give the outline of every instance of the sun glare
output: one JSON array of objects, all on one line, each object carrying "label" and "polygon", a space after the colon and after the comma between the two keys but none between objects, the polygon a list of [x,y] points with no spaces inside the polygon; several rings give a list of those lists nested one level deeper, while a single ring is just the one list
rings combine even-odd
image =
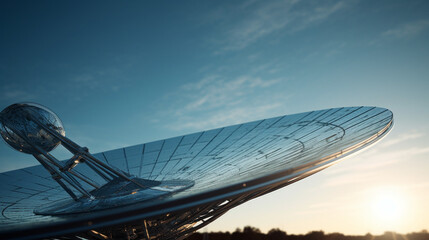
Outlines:
[{"label": "sun glare", "polygon": [[372,204],[372,213],[375,221],[380,225],[389,226],[393,226],[398,225],[403,217],[405,205],[403,196],[399,192],[385,190],[381,190],[376,192]]}]

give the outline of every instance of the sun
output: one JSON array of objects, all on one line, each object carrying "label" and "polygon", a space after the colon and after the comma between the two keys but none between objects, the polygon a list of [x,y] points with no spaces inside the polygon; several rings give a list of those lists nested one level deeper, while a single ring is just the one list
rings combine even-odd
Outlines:
[{"label": "sun", "polygon": [[379,224],[384,225],[395,225],[402,219],[404,212],[405,205],[403,196],[399,193],[391,190],[380,190],[376,192],[372,201],[372,209],[371,207],[373,217]]}]

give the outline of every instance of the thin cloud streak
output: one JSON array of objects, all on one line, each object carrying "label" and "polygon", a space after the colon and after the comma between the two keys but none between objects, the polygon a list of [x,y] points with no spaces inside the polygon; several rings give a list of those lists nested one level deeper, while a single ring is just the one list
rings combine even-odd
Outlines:
[{"label": "thin cloud streak", "polygon": [[400,25],[395,28],[386,31],[381,34],[383,37],[392,38],[409,38],[414,37],[420,34],[429,28],[429,20],[419,20],[421,21],[417,21]]},{"label": "thin cloud streak", "polygon": [[11,100],[14,99],[35,99],[36,97],[32,94],[29,93],[25,91],[19,90],[10,90],[3,92],[2,97],[5,99]]},{"label": "thin cloud streak", "polygon": [[[303,30],[313,25],[323,21],[333,14],[345,8],[348,3],[340,1],[335,3],[328,4],[317,2],[310,3],[306,2],[302,3],[298,0],[291,0],[287,1],[261,2],[253,2],[239,7],[239,11],[243,13],[244,17],[221,34],[224,40],[217,40],[216,43],[221,43],[221,48],[216,52],[217,54],[229,51],[241,50],[247,47],[263,38],[280,31],[290,33],[292,33]],[[229,11],[222,11],[216,19],[232,18],[225,12]],[[300,6],[305,4],[307,6]]]},{"label": "thin cloud streak", "polygon": [[359,158],[364,159],[363,162],[357,161],[353,164],[346,167],[336,169],[323,173],[324,174],[329,177],[324,185],[329,186],[343,186],[347,184],[353,184],[377,182],[379,178],[379,170],[385,168],[390,168],[390,166],[403,163],[405,161],[411,161],[416,158],[423,156],[429,153],[429,147],[425,146],[415,146],[411,147],[400,144],[426,136],[425,134],[418,132],[412,132],[397,136],[396,138],[385,140],[374,148],[372,148],[359,155]]},{"label": "thin cloud streak", "polygon": [[377,154],[377,151],[367,152],[364,154],[360,155],[360,158],[365,159],[365,164],[359,163],[353,165],[347,168],[342,168],[336,171],[330,171],[325,175],[331,177],[325,182],[325,186],[340,186],[348,184],[362,183],[367,182],[377,182],[379,175],[380,169],[387,166],[410,160],[417,156],[429,153],[429,147],[415,147],[411,148],[401,149],[394,151],[384,151]]},{"label": "thin cloud streak", "polygon": [[423,137],[424,135],[423,133],[415,132],[413,133],[409,133],[398,136],[395,138],[383,141],[380,145],[382,147],[388,147],[392,145],[396,145],[400,143],[405,142]]},{"label": "thin cloud streak", "polygon": [[[244,96],[256,88],[267,88],[281,81],[278,79],[272,79],[264,81],[260,78],[255,78],[247,76],[241,76],[233,80],[228,81],[218,76],[210,76],[194,84],[187,84],[181,88],[183,89],[197,94],[189,94],[192,99],[185,107],[186,110],[201,110],[219,107],[236,105],[243,100],[239,96]],[[177,114],[181,115],[179,110]]]},{"label": "thin cloud streak", "polygon": [[358,183],[362,183],[370,181],[375,177],[377,177],[378,173],[376,172],[364,172],[357,170],[356,169],[356,173],[352,174],[353,173],[346,173],[342,175],[335,175],[335,177],[332,177],[325,182],[323,186],[330,187],[346,185],[352,185]]},{"label": "thin cloud streak", "polygon": [[6,101],[11,102],[33,101],[37,100],[39,98],[37,94],[30,92],[22,87],[16,85],[12,85],[6,84],[1,87],[0,98]]},{"label": "thin cloud streak", "polygon": [[[401,144],[412,140],[421,138],[425,136],[425,134],[418,132],[410,132],[412,133],[403,134],[396,137],[383,140],[381,143],[377,143],[373,148],[367,149],[363,152],[359,154],[359,158],[364,159],[375,159],[371,161],[364,164],[357,162],[350,167],[346,168],[341,168],[332,170],[324,174],[331,175],[335,175],[340,174],[345,172],[364,171],[374,170],[408,160],[412,157],[423,154],[429,152],[429,148],[420,146],[416,146],[411,148],[400,146],[400,142]],[[399,146],[392,150],[390,148],[393,146]]]},{"label": "thin cloud streak", "polygon": [[[359,209],[360,206],[359,206],[355,204],[350,204],[350,203],[354,198],[355,200],[355,196],[345,195],[339,195],[333,200],[325,201],[316,203],[316,204],[309,205],[305,210],[299,211],[299,215],[319,215],[331,212],[332,207],[333,208],[348,212],[349,211]],[[341,202],[341,205],[337,204]]]},{"label": "thin cloud streak", "polygon": [[253,107],[239,107],[224,111],[214,111],[209,113],[207,117],[194,118],[191,116],[185,116],[179,120],[179,124],[170,125],[166,125],[175,130],[189,129],[193,129],[197,130],[213,128],[220,127],[226,125],[231,125],[236,124],[247,121],[253,120],[257,120],[267,115],[267,113],[281,106],[282,105],[278,103],[269,104]]},{"label": "thin cloud streak", "polygon": [[[223,126],[263,118],[270,116],[284,106],[284,102],[288,99],[287,95],[275,90],[278,85],[285,81],[285,79],[271,79],[265,80],[258,77],[252,77],[245,75],[230,79],[217,75],[210,75],[197,82],[186,84],[181,87],[180,95],[174,96],[177,100],[171,108],[165,115],[173,116],[176,119],[165,125],[172,130],[181,130],[185,129],[198,130]],[[171,101],[172,96],[168,97]]]},{"label": "thin cloud streak", "polygon": [[72,87],[76,88],[80,91],[87,89],[90,90],[95,90],[114,91],[118,90],[121,86],[116,83],[125,81],[125,79],[122,75],[121,71],[115,68],[109,68],[109,69],[93,71],[81,73],[71,77],[69,85]]}]

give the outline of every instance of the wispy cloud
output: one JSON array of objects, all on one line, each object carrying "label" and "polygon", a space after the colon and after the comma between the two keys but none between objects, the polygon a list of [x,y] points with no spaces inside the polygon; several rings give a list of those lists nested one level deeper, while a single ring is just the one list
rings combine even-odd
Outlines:
[{"label": "wispy cloud", "polygon": [[335,199],[331,199],[317,202],[318,203],[311,204],[302,211],[299,211],[299,215],[318,215],[327,213],[332,212],[332,209],[340,209],[340,210],[348,212],[359,207],[354,201],[356,197],[355,194],[349,195],[340,195],[342,194],[335,196]]},{"label": "wispy cloud", "polygon": [[338,168],[338,170],[330,171],[323,173],[330,177],[325,183],[326,186],[337,186],[349,184],[369,182],[376,182],[375,179],[379,179],[381,170],[389,165],[398,164],[404,161],[412,161],[412,159],[418,156],[424,155],[429,153],[429,147],[416,147],[393,150],[387,150],[387,147],[384,151],[370,150],[358,156],[363,159],[365,159],[364,162],[359,161],[347,167]]},{"label": "wispy cloud", "polygon": [[[305,29],[312,25],[322,22],[330,16],[347,6],[346,2],[338,1],[333,3],[319,2],[302,2],[298,0],[288,0],[284,1],[272,1],[268,2],[264,1],[254,1],[240,6],[236,6],[233,12],[226,9],[217,12],[218,15],[217,20],[222,21],[229,20],[230,23],[220,35],[221,39],[217,39],[216,43],[221,43],[222,47],[217,53],[233,50],[240,50],[254,43],[262,38],[281,31],[291,33]],[[233,18],[239,14],[239,19]],[[234,17],[229,16],[234,13]]]},{"label": "wispy cloud", "polygon": [[70,97],[68,99],[75,101],[84,101],[86,97],[90,96],[95,92],[98,94],[116,92],[122,89],[123,85],[127,85],[127,79],[123,77],[122,72],[114,67],[102,70],[82,71],[71,76],[66,80],[64,84],[69,90]]},{"label": "wispy cloud", "polygon": [[394,28],[388,30],[382,33],[383,38],[384,37],[391,38],[409,38],[414,37],[418,35],[429,28],[429,20],[419,20],[421,21],[409,22],[411,23],[402,24]]},{"label": "wispy cloud", "polygon": [[200,130],[224,126],[225,125],[230,125],[253,120],[257,120],[264,117],[269,116],[273,116],[268,113],[282,106],[278,103],[270,103],[257,106],[239,107],[234,107],[227,109],[223,111],[212,111],[204,115],[204,117],[198,116],[192,115],[194,114],[185,115],[181,112],[181,116],[176,123],[167,126],[176,130],[187,129],[191,129]]},{"label": "wispy cloud", "polygon": [[208,109],[228,105],[236,105],[242,101],[241,97],[257,88],[267,88],[277,83],[281,80],[279,79],[262,80],[261,78],[255,78],[248,76],[241,76],[235,79],[229,81],[218,76],[212,75],[214,76],[209,76],[194,84],[185,84],[182,88],[190,92],[197,92],[197,95],[193,95],[191,100],[185,107],[186,110]]},{"label": "wispy cloud", "polygon": [[36,91],[32,92],[31,93],[27,87],[23,87],[18,85],[12,84],[4,84],[4,85],[0,87],[0,99],[4,100],[8,102],[16,102],[31,101],[35,101],[38,97],[36,93]]},{"label": "wispy cloud", "polygon": [[350,185],[358,183],[367,182],[374,178],[374,176],[377,176],[378,174],[374,172],[359,172],[357,169],[355,173],[347,173],[335,176],[330,178],[326,181],[324,185],[329,187],[336,186],[346,185]]},{"label": "wispy cloud", "polygon": [[401,135],[400,135],[392,139],[386,140],[388,141],[384,141],[379,145],[383,147],[388,147],[392,145],[396,145],[400,143],[409,141],[415,139],[423,137],[424,135],[423,133],[415,132],[410,132],[412,133],[408,133]]},{"label": "wispy cloud", "polygon": [[27,92],[22,90],[8,90],[4,92],[3,91],[2,97],[6,99],[24,99],[22,98],[29,99],[33,99],[35,98],[33,94]]},{"label": "wispy cloud", "polygon": [[82,84],[86,86],[87,87],[94,88],[99,85],[99,81],[96,80],[94,74],[90,74],[86,73],[85,74],[81,74],[76,76],[72,78],[72,82],[76,83],[77,84]]},{"label": "wispy cloud", "polygon": [[365,164],[361,164],[361,162],[357,162],[347,168],[342,167],[335,170],[331,170],[328,175],[336,175],[341,174],[345,172],[366,171],[377,170],[390,165],[396,164],[403,161],[406,161],[415,156],[429,153],[429,147],[415,145],[417,146],[410,147],[399,144],[408,142],[412,140],[421,138],[425,136],[422,132],[412,131],[394,137],[394,138],[383,139],[382,141],[371,148],[365,150],[361,153],[359,153],[359,158],[366,159]]},{"label": "wispy cloud", "polygon": [[[74,101],[81,101],[96,91],[97,94],[102,93],[115,92],[121,89],[123,85],[127,84],[127,80],[123,77],[122,72],[114,68],[102,70],[84,71],[72,74],[69,77],[61,76],[53,81],[39,82],[35,79],[33,84],[16,81],[10,81],[0,86],[0,100],[11,103],[33,101],[41,101],[55,97],[59,97]],[[62,91],[57,89],[67,89],[67,91]]]},{"label": "wispy cloud", "polygon": [[177,130],[186,129],[198,130],[215,127],[219,127],[223,125],[234,124],[244,121],[254,120],[269,116],[273,116],[272,113],[281,108],[288,97],[286,94],[281,94],[277,91],[273,91],[274,87],[282,83],[286,79],[270,79],[266,80],[258,77],[242,76],[230,79],[217,75],[210,75],[197,82],[184,85],[181,87],[180,96],[174,96],[177,100],[167,114],[175,117],[173,123],[166,124],[169,128]]},{"label": "wispy cloud", "polygon": [[91,90],[96,89],[110,91],[114,91],[120,89],[119,85],[115,84],[115,83],[123,81],[125,79],[121,79],[121,72],[115,68],[111,68],[107,70],[101,70],[88,72],[77,74],[70,79],[71,87]]}]

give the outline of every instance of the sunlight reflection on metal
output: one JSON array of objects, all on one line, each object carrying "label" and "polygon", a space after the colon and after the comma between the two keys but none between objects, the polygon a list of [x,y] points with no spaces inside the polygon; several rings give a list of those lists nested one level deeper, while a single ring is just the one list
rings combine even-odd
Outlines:
[{"label": "sunlight reflection on metal", "polygon": [[[93,230],[111,238],[124,238],[132,236],[147,238],[149,233],[151,239],[181,239],[212,222],[233,207],[307,177],[333,164],[338,160],[376,142],[388,133],[393,124],[393,115],[388,109],[373,107],[349,107],[323,110],[283,116],[215,129],[94,154],[95,158],[132,176],[153,181],[167,181],[171,179],[188,179],[196,182],[193,186],[174,194],[129,205],[77,215],[48,216],[34,215],[33,210],[43,205],[64,200],[68,197],[56,184],[49,179],[49,174],[40,166],[21,169],[0,174],[0,179],[3,183],[0,206],[2,210],[0,233],[2,237],[17,238],[23,237],[42,238],[71,234],[89,239],[94,238],[88,232]],[[84,175],[93,171],[87,165],[79,164],[74,169]],[[105,180],[96,174],[92,179],[101,185]],[[169,191],[175,188],[159,185],[158,190]]]}]

